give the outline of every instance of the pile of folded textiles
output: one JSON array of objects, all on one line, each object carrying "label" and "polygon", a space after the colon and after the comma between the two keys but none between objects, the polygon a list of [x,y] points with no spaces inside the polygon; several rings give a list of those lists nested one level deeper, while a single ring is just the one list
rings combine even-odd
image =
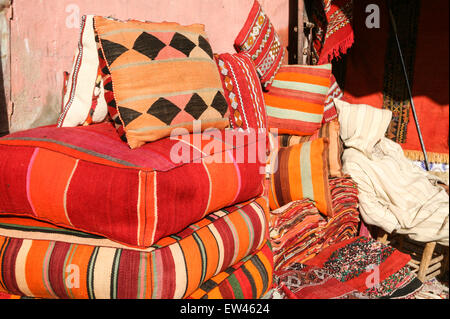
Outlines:
[{"label": "pile of folded textiles", "polygon": [[329,183],[332,196],[333,207],[334,213],[333,217],[327,217],[322,215],[310,199],[304,199],[292,202],[282,207],[271,212],[270,223],[270,236],[274,254],[274,264],[275,270],[285,268],[294,263],[302,263],[312,258],[325,248],[334,244],[356,236],[358,232],[358,228],[360,220],[357,208],[358,202],[356,185],[350,178],[344,177],[342,178],[331,178]]},{"label": "pile of folded textiles", "polygon": [[424,287],[422,283],[407,265],[411,257],[389,246],[366,237],[355,237],[332,245],[324,249],[312,259],[302,263],[295,263],[275,272],[275,287],[272,297],[279,299],[378,299],[382,298],[397,299],[412,299]]}]

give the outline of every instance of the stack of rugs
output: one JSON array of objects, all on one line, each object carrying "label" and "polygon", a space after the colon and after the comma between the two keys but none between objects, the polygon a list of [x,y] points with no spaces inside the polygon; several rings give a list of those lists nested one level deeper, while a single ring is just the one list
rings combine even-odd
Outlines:
[{"label": "stack of rugs", "polygon": [[332,218],[327,218],[320,213],[311,200],[307,199],[292,202],[282,207],[271,212],[270,223],[270,236],[274,254],[275,270],[281,269],[297,262],[302,263],[312,258],[325,248],[339,242],[356,236],[360,221],[357,207],[358,203],[356,186],[350,178],[334,178],[330,180],[330,188],[332,193],[333,207],[335,214]]}]

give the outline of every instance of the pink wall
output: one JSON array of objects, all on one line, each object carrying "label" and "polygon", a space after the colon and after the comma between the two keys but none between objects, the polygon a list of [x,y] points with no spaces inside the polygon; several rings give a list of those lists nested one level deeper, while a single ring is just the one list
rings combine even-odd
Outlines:
[{"label": "pink wall", "polygon": [[[11,24],[11,98],[13,105],[10,127],[11,132],[37,126],[55,123],[60,108],[62,81],[62,72],[70,70],[78,38],[79,19],[83,14],[110,15],[120,19],[130,18],[155,21],[174,21],[182,24],[201,23],[205,25],[214,52],[234,52],[233,43],[236,36],[243,24],[253,3],[253,0],[88,0],[27,0],[13,2],[14,15]],[[289,0],[259,0],[280,36],[285,48],[288,44],[288,16]]]}]

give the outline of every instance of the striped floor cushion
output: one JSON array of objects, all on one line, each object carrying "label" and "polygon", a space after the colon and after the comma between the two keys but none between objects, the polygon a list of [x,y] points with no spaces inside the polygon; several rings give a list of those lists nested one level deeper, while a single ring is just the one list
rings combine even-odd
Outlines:
[{"label": "striped floor cushion", "polygon": [[42,127],[12,134],[0,139],[0,214],[27,216],[68,228],[96,234],[133,247],[145,248],[201,219],[211,212],[260,196],[263,191],[263,177],[265,160],[255,154],[250,161],[248,155],[256,150],[258,143],[242,137],[245,133],[233,132],[238,138],[230,139],[227,131],[212,130],[209,136],[197,134],[188,134],[156,141],[132,150],[120,139],[111,123],[101,123],[83,127]]},{"label": "striped floor cushion", "polygon": [[272,210],[279,208],[291,202],[307,198],[313,200],[316,206],[321,213],[330,217],[333,215],[330,190],[328,184],[329,180],[328,167],[328,146],[329,142],[327,138],[321,138],[314,140],[305,142],[287,147],[283,147],[274,153],[274,157],[270,164],[270,170],[269,181],[270,185],[269,194],[269,203]]},{"label": "striped floor cushion", "polygon": [[203,283],[200,288],[190,295],[187,299],[258,299],[263,297],[270,289],[272,285],[273,275],[273,255],[268,241],[260,250],[249,256]]},{"label": "striped floor cushion", "polygon": [[[261,249],[220,273],[202,284],[200,288],[185,299],[260,299],[270,290],[273,280],[273,257],[269,243],[268,241]],[[13,295],[2,291],[2,287],[0,285],[0,299],[27,299],[32,297]]]},{"label": "striped floor cushion", "polygon": [[[225,271],[229,275],[230,266],[243,262],[252,276],[257,276],[257,272],[271,271],[269,256],[263,248],[268,237],[268,208],[266,198],[260,197],[251,201],[212,213],[197,223],[191,225],[179,233],[163,238],[147,249],[133,249],[104,238],[85,233],[54,226],[50,224],[23,217],[0,217],[0,288],[10,294],[41,298],[101,299],[173,299],[184,298],[195,292],[203,283]],[[265,277],[254,283],[257,295],[268,286],[271,279]],[[260,248],[266,256],[261,265],[253,256],[245,258],[253,253],[260,254]],[[236,279],[242,286],[244,281],[243,277],[236,272]]]},{"label": "striped floor cushion", "polygon": [[305,142],[315,140],[319,138],[327,138],[329,142],[328,146],[327,163],[329,176],[340,177],[344,176],[342,169],[342,163],[343,143],[340,137],[340,125],[338,120],[334,119],[323,124],[320,129],[313,134],[308,136],[301,136],[284,134],[278,135],[278,145],[281,147],[286,147]]}]

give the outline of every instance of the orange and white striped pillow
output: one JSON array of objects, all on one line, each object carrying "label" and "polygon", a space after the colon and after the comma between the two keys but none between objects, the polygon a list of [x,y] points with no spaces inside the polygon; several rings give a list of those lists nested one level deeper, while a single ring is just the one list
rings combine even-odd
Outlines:
[{"label": "orange and white striped pillow", "polygon": [[328,183],[328,170],[327,166],[328,154],[328,144],[329,142],[327,138],[321,138],[315,140],[280,148],[270,164],[270,176],[269,203],[271,210],[284,206],[290,202],[307,198],[313,200],[318,210],[323,214],[331,217],[333,214],[330,189]]},{"label": "orange and white striped pillow", "polygon": [[273,82],[267,93],[264,94],[269,128],[273,128],[278,129],[278,134],[305,135],[311,135],[321,127],[323,117],[325,100],[330,86],[331,64],[315,65],[317,66],[301,65],[283,65],[277,73]]},{"label": "orange and white striped pillow", "polygon": [[340,137],[340,124],[337,118],[322,125],[323,126],[312,135],[308,136],[298,136],[290,135],[286,134],[278,135],[278,144],[282,147],[286,147],[305,142],[314,140],[320,138],[326,137],[329,141],[328,164],[329,175],[335,177],[343,177],[344,175],[342,171],[342,163],[343,143]]}]

